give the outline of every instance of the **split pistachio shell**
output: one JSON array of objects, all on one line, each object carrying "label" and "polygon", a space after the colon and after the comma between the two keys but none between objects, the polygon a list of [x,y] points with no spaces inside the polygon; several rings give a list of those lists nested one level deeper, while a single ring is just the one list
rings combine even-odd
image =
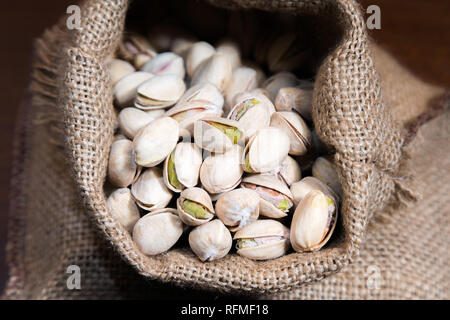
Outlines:
[{"label": "split pistachio shell", "polygon": [[290,70],[293,70],[299,67],[303,64],[310,53],[310,50],[303,48],[299,42],[297,38],[297,34],[293,33],[289,33],[280,36],[273,42],[268,51],[267,58],[268,66],[270,71],[275,72]]},{"label": "split pistachio shell", "polygon": [[189,235],[189,243],[192,250],[198,257],[202,261],[213,261],[222,258],[227,255],[231,248],[232,244],[232,238],[230,232],[219,219],[215,219],[199,226],[198,226],[191,231]]},{"label": "split pistachio shell", "polygon": [[225,40],[220,43],[216,48],[217,52],[223,53],[228,59],[233,71],[241,65],[241,55],[239,47],[237,43],[233,41],[229,40]]},{"label": "split pistachio shell", "polygon": [[311,115],[312,111],[312,96],[313,92],[312,86],[308,88],[292,87],[286,88],[282,88],[279,90],[275,100],[275,106],[278,111],[294,111],[298,112],[302,116],[309,120],[313,119]]},{"label": "split pistachio shell", "polygon": [[197,101],[206,101],[210,103],[215,105],[219,112],[222,108],[224,104],[224,99],[219,89],[214,85],[210,83],[202,83],[197,85],[191,86],[182,96],[177,103],[175,107],[184,104],[188,102]]},{"label": "split pistachio shell", "polygon": [[146,255],[156,255],[164,252],[170,249],[180,238],[183,232],[183,223],[176,213],[176,209],[164,208],[147,214],[138,220],[133,229],[133,239],[140,251]]},{"label": "split pistachio shell", "polygon": [[276,175],[289,186],[290,186],[294,183],[299,181],[301,178],[301,169],[299,165],[296,160],[289,156],[287,156],[280,166],[276,171]]},{"label": "split pistachio shell", "polygon": [[116,59],[112,59],[108,64],[109,71],[111,79],[111,84],[114,86],[119,80],[125,76],[135,72],[135,68],[128,62],[124,60]]},{"label": "split pistachio shell", "polygon": [[240,126],[239,122],[233,120],[217,117],[204,117],[194,123],[194,142],[201,148],[211,152],[222,153],[230,149],[235,145],[242,143],[244,139],[244,132]]},{"label": "split pistachio shell", "polygon": [[183,94],[186,88],[184,81],[178,76],[174,74],[166,74],[164,75],[158,75],[151,78],[140,85],[137,89],[135,104],[137,108],[145,110],[152,109],[158,109],[168,107],[175,104]]},{"label": "split pistachio shell", "polygon": [[312,168],[312,175],[323,182],[328,186],[340,197],[342,194],[342,189],[339,178],[336,171],[334,164],[330,161],[323,157],[318,157],[315,161]]},{"label": "split pistachio shell", "polygon": [[164,163],[163,176],[164,174],[164,182],[169,189],[175,192],[181,192],[183,189],[193,187],[198,183],[199,172],[202,161],[202,154],[200,149],[193,143],[186,142],[182,142],[177,144],[174,150],[166,159]]},{"label": "split pistachio shell", "polygon": [[237,253],[244,257],[255,260],[263,260],[274,259],[284,255],[289,251],[289,229],[277,221],[268,219],[269,220],[259,220],[252,223],[237,232],[234,236],[234,240],[237,240]]},{"label": "split pistachio shell", "polygon": [[121,110],[118,116],[119,125],[120,129],[129,139],[133,139],[139,130],[144,127],[155,119],[152,116],[143,111],[132,107],[128,107],[130,108],[125,108]]},{"label": "split pistachio shell", "polygon": [[273,111],[274,110],[273,105],[269,99],[262,95],[247,93],[247,98],[243,99],[232,108],[228,116],[228,119],[234,120],[239,122],[240,126],[243,130],[245,139],[249,140],[258,130],[269,126],[270,122],[270,118]]},{"label": "split pistachio shell", "polygon": [[230,230],[235,231],[240,229],[258,219],[259,215],[259,204],[260,200],[259,196],[256,192],[249,189],[239,188],[223,194],[216,202],[216,212],[217,216],[226,226],[231,227]]},{"label": "split pistachio shell", "polygon": [[239,93],[249,91],[256,88],[258,84],[257,73],[254,69],[246,67],[237,67],[233,72],[230,80],[225,91],[226,101],[228,106],[232,105],[234,97]]},{"label": "split pistachio shell", "polygon": [[192,77],[191,85],[194,85],[208,82],[213,84],[222,92],[224,92],[231,78],[232,72],[231,66],[229,61],[224,54],[220,53],[216,53],[201,63],[196,69]]},{"label": "split pistachio shell", "polygon": [[196,42],[194,38],[192,37],[178,37],[173,40],[171,47],[171,51],[176,54],[182,57],[186,57],[187,54],[191,48]]},{"label": "split pistachio shell", "polygon": [[137,204],[143,209],[152,211],[156,209],[164,208],[170,201],[172,197],[172,194],[169,189],[165,186],[163,177],[161,169],[156,167],[146,169],[132,185],[131,190],[132,194],[135,199]]},{"label": "split pistachio shell", "polygon": [[216,51],[213,46],[206,42],[202,41],[193,44],[190,48],[187,54],[186,59],[186,70],[188,75],[192,78],[193,75],[198,66],[207,59],[211,57]]},{"label": "split pistachio shell", "polygon": [[295,211],[291,225],[291,231],[290,235],[292,246],[296,252],[312,251],[316,251],[323,247],[331,237],[335,227],[337,219],[337,209],[334,200],[328,197],[322,192],[318,190],[313,190],[306,195],[300,202]]},{"label": "split pistachio shell", "polygon": [[280,129],[272,127],[266,127],[268,128],[259,129],[249,141],[244,150],[242,162],[245,171],[251,173],[261,172],[262,173],[271,171],[280,166],[280,165],[288,154],[290,146],[290,140],[286,133],[285,133]]},{"label": "split pistachio shell", "polygon": [[285,183],[273,175],[261,174],[256,174],[245,177],[242,181],[241,187],[253,190],[260,196],[260,214],[267,217],[274,218],[281,218],[286,217],[290,209],[293,205],[293,197],[289,189]]},{"label": "split pistachio shell", "polygon": [[299,181],[292,184],[290,190],[293,196],[293,200],[296,207],[304,197],[310,192],[314,190],[319,190],[329,197],[335,199],[336,203],[339,199],[333,190],[320,180],[312,176],[308,176]]},{"label": "split pistachio shell", "polygon": [[214,210],[211,199],[209,195],[205,190],[195,187],[191,187],[193,188],[188,188],[182,191],[177,201],[177,208],[179,216],[184,223],[189,226],[197,226],[205,223],[211,220],[214,216]]},{"label": "split pistachio shell", "polygon": [[129,189],[127,188],[120,188],[111,193],[106,202],[108,208],[114,219],[118,221],[128,232],[132,232],[135,223],[139,220],[140,216],[138,207],[137,207]]},{"label": "split pistachio shell", "polygon": [[172,151],[176,146],[179,136],[179,127],[177,121],[169,117],[163,117],[153,121],[141,129],[134,138],[133,143],[133,147],[135,154],[136,164],[146,167],[152,167],[157,165],[163,161]]},{"label": "split pistachio shell", "polygon": [[116,186],[121,187],[126,187],[133,183],[133,182],[139,174],[141,169],[136,163],[134,159],[133,145],[131,141],[127,139],[121,139],[112,143],[109,157],[108,168],[108,175],[110,182]]},{"label": "split pistachio shell", "polygon": [[234,145],[230,150],[222,154],[212,154],[205,159],[200,170],[200,178],[202,185],[209,193],[214,194],[222,193],[233,189],[240,183],[243,172],[242,167],[240,164],[240,160],[242,153],[242,147],[238,145]]},{"label": "split pistachio shell", "polygon": [[295,87],[298,83],[297,77],[296,77],[293,73],[289,72],[284,71],[286,72],[280,72],[270,77],[263,83],[262,87],[267,90],[270,94],[272,102],[275,99],[278,93],[281,88],[290,87]]},{"label": "split pistachio shell", "polygon": [[165,52],[157,55],[151,59],[142,67],[142,71],[148,72],[157,75],[174,74],[183,79],[185,75],[184,61],[181,57],[171,52]]},{"label": "split pistachio shell", "polygon": [[138,71],[127,75],[123,77],[115,84],[113,89],[114,93],[115,100],[118,106],[122,108],[132,105],[136,96],[136,91],[139,86],[147,80],[153,77],[153,75],[146,72]]},{"label": "split pistachio shell", "polygon": [[293,155],[302,155],[306,154],[308,150],[311,146],[312,141],[312,137],[311,132],[305,122],[301,117],[301,116],[294,112],[284,111],[280,112],[276,112],[272,114],[271,121],[270,125],[281,129],[289,136],[290,142],[290,148],[289,153]]},{"label": "split pistachio shell", "polygon": [[[123,57],[126,60],[130,62],[141,61],[145,58],[148,60],[156,55],[155,49],[149,42],[146,38],[138,34],[131,33],[126,35],[125,39],[119,44],[119,56]],[[140,56],[138,59],[135,57]]]}]

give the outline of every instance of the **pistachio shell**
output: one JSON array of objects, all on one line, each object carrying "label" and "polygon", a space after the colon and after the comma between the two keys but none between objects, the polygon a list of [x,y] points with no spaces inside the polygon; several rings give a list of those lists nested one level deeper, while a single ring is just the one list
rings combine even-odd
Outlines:
[{"label": "pistachio shell", "polygon": [[116,59],[112,59],[112,60],[108,62],[108,66],[111,79],[111,83],[113,87],[119,80],[125,76],[135,72],[135,68],[128,62],[124,60]]},{"label": "pistachio shell", "polygon": [[115,100],[117,105],[122,108],[129,106],[131,106],[136,96],[136,91],[139,86],[147,80],[153,77],[153,75],[146,72],[138,71],[127,75],[123,77],[115,84],[113,89],[114,93]]},{"label": "pistachio shell", "polygon": [[120,139],[112,143],[109,157],[108,166],[108,177],[111,183],[116,186],[121,187],[126,187],[130,185],[136,178],[139,175],[141,168],[137,166],[137,165],[134,159],[133,146],[132,142],[127,139]]},{"label": "pistachio shell", "polygon": [[163,208],[165,209],[158,210],[152,213],[147,214],[138,220],[133,229],[133,239],[141,252],[146,255],[156,255],[168,250],[176,243],[183,233],[183,223],[177,215],[175,209]]},{"label": "pistachio shell", "polygon": [[211,57],[216,51],[213,46],[206,42],[202,41],[201,42],[197,42],[192,45],[189,50],[186,57],[186,70],[188,75],[192,78],[193,75],[198,66],[207,59]]},{"label": "pistachio shell", "polygon": [[129,139],[133,139],[139,130],[144,127],[155,119],[152,116],[143,111],[132,107],[128,107],[130,108],[125,108],[121,110],[118,116],[119,125],[120,129]]},{"label": "pistachio shell", "polygon": [[127,33],[124,39],[119,45],[118,52],[121,57],[130,62],[135,62],[137,55],[145,56],[150,58],[156,55],[155,48],[151,45],[147,39],[139,34],[131,33]]},{"label": "pistachio shell", "polygon": [[174,74],[183,79],[185,74],[184,62],[182,58],[174,53],[170,52],[165,52],[157,55],[151,59],[143,66],[141,70],[147,72],[157,75]]},{"label": "pistachio shell", "polygon": [[150,109],[156,109],[168,107],[175,104],[185,91],[186,87],[184,81],[178,76],[174,74],[165,74],[163,75],[158,75],[151,78],[140,85],[137,89],[135,104],[137,108],[145,110]]},{"label": "pistachio shell", "polygon": [[339,178],[336,171],[334,164],[330,161],[323,157],[318,157],[315,161],[312,168],[312,175],[317,178],[323,182],[329,187],[340,197],[342,196],[342,189]]},{"label": "pistachio shell", "polygon": [[275,106],[278,111],[294,111],[298,112],[301,116],[309,120],[312,120],[312,103],[313,85],[314,84],[310,83],[310,87],[294,87],[282,88],[279,90],[275,100]]},{"label": "pistachio shell", "polygon": [[120,188],[113,191],[108,198],[106,202],[107,207],[113,218],[119,222],[128,232],[131,232],[136,222],[139,220],[140,216],[138,208],[135,203],[130,191],[128,188]]},{"label": "pistachio shell", "polygon": [[[177,209],[180,217],[185,224],[191,226],[197,226],[205,223],[211,220],[214,216],[214,210],[211,199],[208,193],[204,189],[193,187],[183,190],[180,195],[177,201]],[[185,200],[192,202],[198,206],[203,209],[202,212],[204,216],[202,218],[194,216],[188,212],[188,210],[183,205]]]},{"label": "pistachio shell", "polygon": [[290,141],[288,136],[280,129],[272,127],[266,127],[268,128],[259,129],[249,141],[244,150],[242,161],[244,165],[244,170],[251,173],[256,172],[268,172],[280,166],[280,165],[288,154],[290,146]]},{"label": "pistachio shell", "polygon": [[217,87],[213,84],[209,83],[200,83],[189,88],[178,101],[175,107],[189,102],[198,100],[202,101],[206,101],[215,105],[220,111],[222,108],[224,103],[224,99],[221,93]]},{"label": "pistachio shell", "polygon": [[133,60],[133,64],[136,68],[140,70],[152,57],[146,54],[140,53],[136,55],[135,56]]},{"label": "pistachio shell", "polygon": [[189,243],[192,250],[198,257],[202,261],[213,261],[222,258],[227,255],[231,248],[232,244],[232,238],[230,232],[223,224],[220,220],[216,219],[201,225],[193,229],[189,235]]},{"label": "pistachio shell", "polygon": [[163,117],[153,121],[139,131],[136,135],[133,141],[133,147],[135,154],[136,163],[142,166],[147,167],[155,166],[162,162],[172,151],[176,146],[179,136],[179,130],[178,123],[173,119],[169,117]]},{"label": "pistachio shell", "polygon": [[328,187],[325,183],[314,177],[308,176],[299,181],[292,184],[290,190],[293,196],[293,200],[296,207],[304,197],[310,192],[314,190],[320,190],[326,195],[333,198],[337,203],[339,199],[332,189]]},{"label": "pistachio shell", "polygon": [[191,48],[193,44],[197,43],[196,42],[194,37],[178,37],[173,40],[171,47],[171,51],[176,54],[182,57],[186,57],[187,54]]},{"label": "pistachio shell", "polygon": [[233,120],[217,117],[207,117],[203,117],[194,123],[194,142],[201,148],[211,152],[222,153],[231,149],[234,145],[243,143],[245,135],[243,130],[240,126],[239,122]]},{"label": "pistachio shell", "polygon": [[172,197],[172,194],[169,189],[165,186],[161,169],[155,167],[146,169],[132,185],[131,190],[132,194],[135,199],[137,204],[142,208],[148,210],[152,210],[156,209],[163,208],[169,203]]},{"label": "pistachio shell", "polygon": [[216,53],[201,63],[196,69],[192,77],[191,85],[196,85],[202,83],[208,82],[213,84],[222,92],[224,92],[230,80],[232,73],[231,66],[229,61],[225,55],[221,53]]},{"label": "pistachio shell", "polygon": [[300,202],[296,209],[292,220],[290,236],[292,245],[295,251],[299,252],[310,251],[316,251],[323,247],[329,239],[335,227],[337,219],[337,210],[335,210],[335,217],[331,218],[330,213],[329,198],[322,192],[318,190],[313,190],[306,195]]},{"label": "pistachio shell", "polygon": [[301,169],[298,163],[292,157],[288,156],[287,156],[283,162],[278,170],[278,177],[282,179],[288,186],[290,186],[294,183],[299,181],[301,178]]},{"label": "pistachio shell", "polygon": [[297,77],[292,73],[290,72],[280,72],[270,77],[263,83],[262,87],[267,90],[270,94],[271,96],[271,100],[275,100],[276,97],[278,93],[281,88],[290,87],[295,87],[298,83]]},{"label": "pistachio shell", "polygon": [[302,155],[306,154],[308,150],[311,146],[312,140],[312,135],[307,125],[301,117],[301,116],[294,112],[284,111],[280,112],[276,112],[272,114],[271,121],[270,125],[278,128],[282,130],[289,136],[290,142],[290,148],[289,153],[293,155]]},{"label": "pistachio shell", "polygon": [[249,91],[256,88],[258,84],[257,73],[254,69],[246,67],[237,67],[233,72],[230,80],[225,91],[226,101],[228,106],[232,106],[233,100],[235,96],[239,93]]},{"label": "pistachio shell", "polygon": [[233,71],[241,65],[241,55],[239,47],[237,43],[231,40],[224,40],[216,48],[217,52],[223,53],[228,59]]},{"label": "pistachio shell", "polygon": [[217,216],[226,226],[235,227],[232,231],[237,230],[258,219],[259,215],[259,206],[260,198],[257,193],[249,189],[239,188],[223,194],[221,196],[216,203],[216,212]]},{"label": "pistachio shell", "polygon": [[[202,161],[202,156],[201,151],[195,144],[187,142],[182,142],[177,144],[173,152],[166,159],[164,163],[164,182],[168,188],[175,192],[180,192],[185,188],[194,187],[198,182],[199,172]],[[170,182],[171,174],[169,166],[170,160],[173,165],[174,173],[179,184],[179,187],[175,186]]]},{"label": "pistachio shell", "polygon": [[240,158],[242,153],[242,148],[238,145],[234,145],[230,150],[222,154],[212,154],[205,159],[200,170],[200,179],[203,186],[209,193],[216,194],[232,190],[240,183],[243,172],[240,162]]},{"label": "pistachio shell", "polygon": [[289,249],[289,229],[277,221],[273,220],[258,220],[248,225],[237,232],[234,236],[234,240],[247,239],[256,239],[265,237],[269,237],[270,240],[265,243],[260,244],[256,243],[254,246],[241,248],[237,250],[238,254],[245,257],[256,260],[264,260],[277,258],[286,254]]}]

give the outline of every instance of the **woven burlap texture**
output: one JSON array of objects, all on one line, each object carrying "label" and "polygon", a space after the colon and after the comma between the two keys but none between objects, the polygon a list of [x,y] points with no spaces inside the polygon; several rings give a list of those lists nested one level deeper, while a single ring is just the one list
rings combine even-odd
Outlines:
[{"label": "woven burlap texture", "polygon": [[[146,257],[139,252],[128,233],[114,220],[106,209],[103,188],[110,145],[112,141],[114,118],[111,89],[104,62],[115,48],[123,31],[127,1],[87,1],[82,5],[83,30],[70,32],[57,26],[45,34],[39,42],[34,74],[33,116],[56,123],[64,129],[64,136],[55,138],[64,141],[64,151],[51,142],[51,131],[32,126],[26,132],[33,132],[18,149],[27,151],[21,173],[17,175],[16,194],[20,195],[11,210],[23,212],[12,219],[9,258],[12,269],[7,295],[11,297],[99,297],[129,297],[130,291],[119,291],[132,283],[133,296],[148,292],[148,285],[126,265],[131,265],[144,277],[191,287],[235,293],[274,293],[288,290],[325,277],[340,270],[357,255],[371,217],[390,201],[403,202],[408,193],[404,186],[401,133],[385,104],[361,13],[354,1],[325,1],[235,1],[209,1],[215,4],[235,9],[252,8],[274,11],[278,10],[333,17],[344,32],[338,45],[323,62],[317,75],[313,104],[313,118],[319,136],[337,150],[335,158],[344,193],[341,211],[341,235],[322,251],[310,254],[291,254],[275,260],[258,263],[233,255],[212,263],[202,263],[187,249],[176,249],[155,257]],[[77,264],[86,272],[85,287],[80,293],[67,292],[65,270],[69,264]],[[111,250],[110,245],[121,255],[126,264]],[[99,237],[92,223],[101,229]]]}]

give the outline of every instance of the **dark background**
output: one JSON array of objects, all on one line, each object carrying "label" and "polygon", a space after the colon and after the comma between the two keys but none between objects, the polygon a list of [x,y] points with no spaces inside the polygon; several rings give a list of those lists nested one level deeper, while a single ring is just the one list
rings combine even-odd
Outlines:
[{"label": "dark background", "polygon": [[[5,249],[11,164],[11,151],[17,110],[28,84],[33,39],[37,37],[48,27],[54,24],[60,16],[64,15],[68,6],[79,2],[75,0],[23,0],[3,2],[0,11],[0,53],[1,57],[0,98],[1,103],[0,130],[0,270],[0,294],[3,290],[7,276],[7,271],[5,259]],[[449,70],[450,50],[450,20],[448,16],[450,9],[450,0],[361,0],[364,9],[371,4],[379,5],[381,9],[381,30],[374,30],[370,32],[373,38],[380,44],[391,52],[407,67],[424,80],[432,83],[450,88],[450,74]]]}]

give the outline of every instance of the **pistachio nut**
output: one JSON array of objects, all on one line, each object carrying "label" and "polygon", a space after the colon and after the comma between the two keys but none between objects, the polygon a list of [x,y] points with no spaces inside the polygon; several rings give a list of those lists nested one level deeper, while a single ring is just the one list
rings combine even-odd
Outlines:
[{"label": "pistachio nut", "polygon": [[183,224],[181,220],[178,216],[175,209],[167,208],[161,208],[163,209],[156,210],[145,215],[137,221],[133,229],[133,239],[140,251],[146,255],[156,255],[165,252],[175,245],[183,233]]},{"label": "pistachio nut", "polygon": [[213,261],[222,258],[228,254],[232,246],[232,238],[230,232],[219,219],[215,219],[206,223],[196,227],[189,233],[189,246],[201,261]]},{"label": "pistachio nut", "polygon": [[201,41],[193,44],[190,48],[186,56],[186,70],[188,75],[192,78],[193,75],[198,66],[207,59],[211,57],[216,51],[213,46],[206,42]]},{"label": "pistachio nut", "polygon": [[163,117],[153,121],[141,129],[135,136],[133,142],[133,147],[135,154],[136,163],[142,166],[147,167],[155,166],[162,162],[170,154],[177,144],[179,136],[179,127],[177,121],[169,117]]},{"label": "pistachio nut", "polygon": [[295,87],[298,83],[298,79],[293,73],[284,71],[275,74],[264,81],[262,87],[267,90],[270,94],[271,100],[274,101],[278,93],[281,88],[290,87]]},{"label": "pistachio nut", "polygon": [[184,81],[178,76],[174,74],[167,74],[163,75],[156,75],[139,85],[136,92],[135,106],[140,109],[146,110],[151,109],[158,109],[168,107],[174,105],[184,93],[186,88]]},{"label": "pistachio nut", "polygon": [[311,251],[316,251],[320,249],[327,243],[331,236],[336,225],[338,212],[334,200],[318,190],[311,191],[301,200],[294,213],[291,225],[290,237],[293,249],[298,252]]},{"label": "pistachio nut", "polygon": [[148,61],[141,69],[141,70],[155,75],[159,75],[174,74],[183,79],[185,75],[184,61],[181,57],[171,52],[165,52],[157,55]]},{"label": "pistachio nut", "polygon": [[218,88],[214,85],[210,83],[202,83],[197,85],[191,86],[182,96],[177,103],[175,107],[181,104],[185,104],[187,102],[195,101],[197,100],[206,101],[216,106],[218,110],[222,110],[224,103],[224,99],[221,93]]},{"label": "pistachio nut", "polygon": [[222,92],[224,92],[231,78],[232,72],[231,65],[229,61],[226,56],[222,53],[216,53],[204,61],[196,68],[194,73],[192,77],[191,85],[208,82],[213,84]]},{"label": "pistachio nut", "polygon": [[273,175],[261,174],[257,174],[253,175],[249,175],[242,180],[241,187],[253,190],[260,196],[260,214],[267,217],[274,218],[282,218],[287,216],[287,214],[293,205],[293,197],[289,189],[285,183]]},{"label": "pistachio nut", "polygon": [[131,190],[133,196],[138,206],[146,210],[152,211],[158,209],[166,207],[172,198],[172,194],[169,189],[165,185],[161,169],[156,167],[146,169],[132,185]]},{"label": "pistachio nut", "polygon": [[271,101],[264,96],[255,94],[255,95],[248,93],[247,98],[241,100],[233,107],[228,115],[228,119],[234,120],[239,122],[241,127],[244,132],[244,136],[246,140],[249,140],[256,132],[258,130],[269,126],[272,112],[274,110]]},{"label": "pistachio nut", "polygon": [[311,148],[312,138],[311,132],[304,120],[297,113],[288,111],[280,111],[273,114],[272,113],[270,125],[273,127],[276,127],[280,129],[288,135],[290,140],[290,148],[289,153],[292,155],[304,155]]},{"label": "pistachio nut", "polygon": [[252,90],[256,88],[258,84],[257,73],[254,69],[246,67],[237,67],[233,72],[230,80],[225,91],[225,94],[227,105],[230,106],[232,105],[234,97],[239,93],[248,91]]},{"label": "pistachio nut", "polygon": [[108,166],[108,177],[110,182],[114,185],[120,187],[126,187],[133,183],[141,171],[141,167],[137,165],[134,159],[133,144],[130,140],[126,139],[120,139],[112,143],[109,157]]},{"label": "pistachio nut", "polygon": [[186,142],[182,142],[177,144],[174,150],[166,159],[164,163],[163,176],[164,174],[164,182],[169,189],[175,192],[181,192],[183,189],[193,187],[198,184],[199,172],[202,161],[202,154],[200,149],[193,143]]},{"label": "pistachio nut", "polygon": [[245,171],[249,173],[254,173],[261,172],[259,173],[269,172],[280,166],[280,165],[288,154],[290,146],[290,140],[287,134],[282,131],[280,128],[268,127],[266,128],[260,129],[251,137],[244,150],[243,157],[241,162]]},{"label": "pistachio nut", "polygon": [[311,84],[311,88],[289,87],[280,89],[275,99],[275,106],[278,111],[294,111],[298,112],[301,116],[309,120],[312,120],[312,99],[313,89]]},{"label": "pistachio nut", "polygon": [[290,232],[289,229],[279,222],[274,220],[266,219],[268,220],[259,220],[252,223],[237,232],[236,233],[233,238],[236,242],[237,253],[244,257],[255,260],[263,260],[274,259],[283,256],[288,252],[290,243],[289,236]]},{"label": "pistachio nut", "polygon": [[127,231],[131,233],[135,224],[140,218],[139,210],[131,194],[130,189],[126,188],[120,188],[113,191],[108,198],[106,202],[107,207],[113,218],[121,224]]},{"label": "pistachio nut", "polygon": [[136,55],[133,60],[133,64],[137,69],[141,69],[148,61],[152,59],[152,57],[148,55],[143,53],[140,53]]},{"label": "pistachio nut", "polygon": [[294,183],[290,186],[290,190],[293,196],[294,205],[297,206],[304,197],[310,192],[314,190],[319,190],[329,197],[334,199],[337,203],[339,199],[335,192],[324,183],[320,180],[312,176],[308,176]]},{"label": "pistachio nut", "polygon": [[149,110],[144,110],[144,112],[148,115],[154,120],[160,118],[164,116],[166,111],[163,109],[151,109]]},{"label": "pistachio nut", "polygon": [[315,161],[312,167],[312,175],[323,182],[329,187],[340,197],[342,196],[342,189],[339,178],[336,171],[335,165],[330,161],[324,157],[318,157]]},{"label": "pistachio nut", "polygon": [[193,44],[197,42],[194,37],[176,37],[172,42],[171,47],[171,51],[176,54],[182,57],[186,57]]},{"label": "pistachio nut", "polygon": [[294,70],[303,65],[310,54],[311,50],[302,46],[298,38],[297,34],[293,33],[289,33],[280,36],[272,43],[268,51],[267,56],[267,63],[270,71],[275,72],[291,70]]},{"label": "pistachio nut", "polygon": [[[155,48],[152,46],[146,38],[138,34],[130,33],[132,34],[127,34],[123,40],[119,45],[118,52],[119,56],[128,61],[134,63],[136,59],[136,56],[140,55],[141,56],[138,60],[142,62],[144,58],[149,59],[155,56],[156,54]],[[138,69],[140,67],[136,66]]]},{"label": "pistachio nut", "polygon": [[195,187],[191,187],[186,189],[181,192],[180,196],[177,201],[177,208],[179,216],[184,223],[189,226],[197,226],[205,223],[211,220],[214,216],[214,210],[211,199],[208,193],[204,190],[200,188]]},{"label": "pistachio nut", "polygon": [[138,71],[127,75],[121,78],[114,86],[113,90],[116,103],[120,108],[123,108],[132,105],[136,96],[136,91],[139,86],[147,80],[153,77],[153,75],[146,72]]},{"label": "pistachio nut", "polygon": [[118,133],[114,135],[113,140],[113,142],[124,139],[126,140],[128,139],[125,135],[120,132],[118,132]]},{"label": "pistachio nut", "polygon": [[240,164],[240,160],[242,153],[242,147],[238,145],[234,145],[231,149],[222,154],[216,153],[209,156],[204,160],[200,170],[200,178],[202,185],[209,193],[214,194],[222,193],[233,189],[241,183],[241,178],[243,174],[242,166]]},{"label": "pistachio nut", "polygon": [[216,51],[224,54],[228,59],[233,71],[241,65],[241,55],[239,47],[239,45],[235,42],[231,40],[224,40],[219,43],[216,49]]},{"label": "pistachio nut", "polygon": [[298,182],[301,178],[301,169],[299,165],[296,160],[289,156],[287,156],[281,164],[279,168],[276,169],[274,173],[276,174],[278,178],[285,182],[290,187],[293,183]]},{"label": "pistachio nut", "polygon": [[259,87],[263,84],[266,79],[266,76],[264,72],[259,65],[253,62],[253,61],[246,60],[242,62],[242,67],[247,67],[253,69],[256,73],[256,77],[257,87]]},{"label": "pistachio nut", "polygon": [[239,188],[222,194],[215,204],[217,217],[227,226],[231,228],[229,229],[234,232],[244,227],[248,224],[258,219],[259,215],[259,210],[260,196],[254,191],[249,189]]},{"label": "pistachio nut", "polygon": [[230,149],[235,145],[243,143],[244,136],[244,132],[240,126],[239,122],[232,120],[223,118],[217,117],[204,117],[196,121],[194,125],[194,142],[201,148],[211,152],[222,153]]},{"label": "pistachio nut", "polygon": [[118,116],[119,126],[122,133],[126,135],[129,139],[133,139],[139,130],[144,127],[155,119],[152,116],[141,110],[132,107],[128,107],[121,110]]},{"label": "pistachio nut", "polygon": [[112,86],[114,86],[119,80],[125,76],[135,72],[135,68],[128,62],[124,60],[118,59],[113,59],[108,62],[108,65],[111,81]]}]

